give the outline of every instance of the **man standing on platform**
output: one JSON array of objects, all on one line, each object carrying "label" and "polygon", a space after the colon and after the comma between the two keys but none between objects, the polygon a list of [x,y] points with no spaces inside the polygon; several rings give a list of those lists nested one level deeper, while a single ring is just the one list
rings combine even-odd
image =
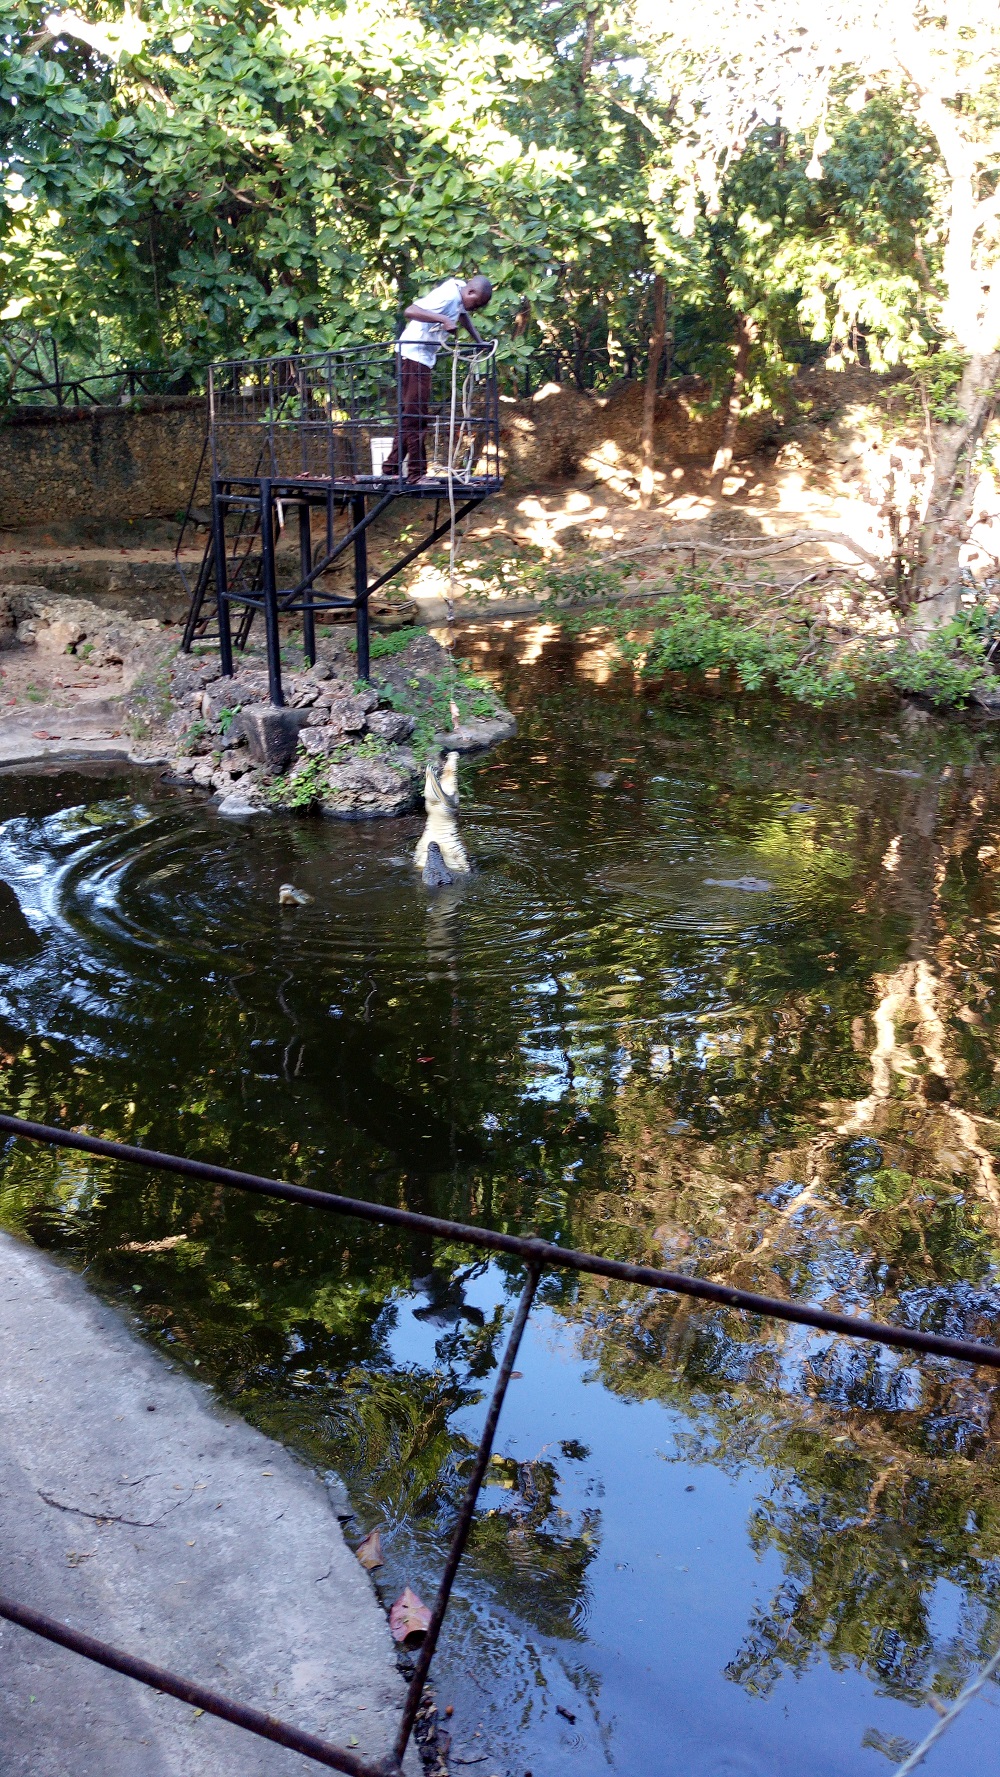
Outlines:
[{"label": "man standing on platform", "polygon": [[428,419],[433,367],[447,335],[454,333],[461,322],[479,345],[485,343],[470,317],[473,312],[488,305],[493,293],[489,278],[477,274],[465,282],[451,277],[405,310],[406,324],[398,345],[401,392],[401,428],[383,465],[383,475],[396,476],[406,460],[406,481],[410,486],[427,480],[425,438]]}]

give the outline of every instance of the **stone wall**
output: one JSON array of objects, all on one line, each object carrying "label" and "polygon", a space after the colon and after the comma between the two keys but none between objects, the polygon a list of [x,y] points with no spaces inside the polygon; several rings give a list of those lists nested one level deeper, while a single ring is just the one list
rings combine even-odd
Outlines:
[{"label": "stone wall", "polygon": [[[17,415],[0,424],[0,530],[172,520],[186,508],[205,437],[205,403],[194,398],[146,403],[141,409],[96,409],[43,415]],[[529,400],[501,400],[501,445],[505,478],[512,490],[555,483],[599,466],[639,473],[643,387],[627,383],[606,395],[582,393],[566,385],[549,384]],[[657,399],[654,448],[659,466],[711,461],[720,435],[721,414],[708,411],[708,390],[696,377],[677,380]],[[747,415],[740,427],[736,456],[752,453],[775,427],[773,415]],[[203,474],[197,504],[207,505],[210,492]]]},{"label": "stone wall", "polygon": [[[146,403],[139,409],[99,409],[10,416],[0,426],[0,530],[16,530],[54,523],[172,519],[187,506],[205,435],[205,400],[185,398]],[[201,489],[198,496],[204,503],[208,489]]]}]

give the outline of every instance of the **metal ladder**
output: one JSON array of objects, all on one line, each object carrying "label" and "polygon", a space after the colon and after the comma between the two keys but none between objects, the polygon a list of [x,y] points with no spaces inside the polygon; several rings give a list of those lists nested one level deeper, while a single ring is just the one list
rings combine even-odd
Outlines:
[{"label": "metal ladder", "polygon": [[[218,641],[217,612],[215,598],[215,539],[210,514],[202,514],[195,502],[208,448],[210,435],[207,430],[174,553],[174,563],[190,598],[181,644],[181,652],[189,653],[195,640]],[[228,582],[233,589],[259,593],[262,581],[259,514],[241,511],[231,553],[227,558]],[[192,582],[181,555],[188,532],[205,526],[209,532],[197,573]],[[246,606],[242,613],[233,638],[235,646],[242,651],[247,645],[255,613],[254,606]]]}]

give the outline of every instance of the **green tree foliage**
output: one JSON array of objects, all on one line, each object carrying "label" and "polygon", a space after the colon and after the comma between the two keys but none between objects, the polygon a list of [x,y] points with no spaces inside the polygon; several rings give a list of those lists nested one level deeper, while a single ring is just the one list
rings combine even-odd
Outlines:
[{"label": "green tree foliage", "polygon": [[[0,17],[0,170],[4,176],[2,314],[8,333],[45,330],[85,364],[102,353],[191,363],[248,347],[262,351],[383,334],[422,282],[460,266],[487,268],[500,293],[490,317],[515,365],[541,345],[582,378],[596,352],[608,377],[634,366],[649,324],[652,271],[668,275],[673,368],[726,382],[735,315],[751,316],[757,330],[748,383],[751,400],[774,400],[791,368],[816,349],[865,356],[877,367],[919,355],[940,332],[947,174],[927,113],[895,66],[861,95],[842,53],[809,107],[742,37],[721,69],[688,23],[666,42],[625,5],[581,11],[565,3],[539,10],[504,0],[457,0],[445,10],[399,0],[392,6],[298,8],[240,0],[215,6],[159,0],[139,16],[103,5],[96,20],[50,12],[36,0],[7,0]],[[718,102],[710,118],[691,81],[710,80]]]},{"label": "green tree foliage", "polygon": [[665,267],[670,280],[679,368],[724,374],[732,308],[755,315],[761,330],[754,372],[760,387],[814,342],[856,350],[864,338],[877,365],[924,346],[939,281],[940,163],[926,124],[888,83],[858,110],[844,77],[824,112],[825,154],[817,165],[814,132],[752,114],[742,143],[700,198],[689,171],[702,120],[687,93],[670,92],[626,6],[581,15],[568,5],[539,10],[488,0],[450,6],[297,10],[261,4],[157,5],[138,18],[106,7],[95,24],[21,0],[2,19],[0,150],[5,176],[4,319],[54,329],[64,346],[95,352],[102,338],[131,355],[198,358],[240,348],[281,349],[291,340],[323,344],[382,329],[421,280],[459,264],[487,266],[501,290],[497,319],[513,323],[513,357],[538,343],[561,347],[575,364],[596,347],[618,371],[645,330],[650,270]]},{"label": "green tree foliage", "polygon": [[262,351],[384,332],[398,304],[430,275],[487,262],[504,295],[498,312],[511,311],[547,277],[552,212],[571,213],[576,199],[573,155],[522,140],[508,129],[509,91],[546,78],[546,59],[529,45],[476,28],[444,34],[403,7],[295,12],[267,5],[158,6],[143,23],[89,28],[69,17],[53,36],[43,6],[22,3],[5,20],[1,152],[6,169],[6,317],[54,326],[69,344],[94,343],[103,326],[122,349],[203,359],[252,344]]}]

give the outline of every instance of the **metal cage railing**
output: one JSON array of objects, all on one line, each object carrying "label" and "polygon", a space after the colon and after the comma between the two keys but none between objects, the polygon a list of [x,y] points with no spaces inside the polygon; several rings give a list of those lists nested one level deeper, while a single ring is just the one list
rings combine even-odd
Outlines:
[{"label": "metal cage railing", "polygon": [[[405,420],[400,351],[395,343],[378,342],[295,356],[234,360],[210,366],[208,401],[213,479],[226,481],[265,477],[273,481],[319,479],[347,493],[361,488],[410,490],[401,453],[388,473],[384,467]],[[441,351],[431,373],[431,388],[420,416],[426,433],[428,474],[444,483],[450,463],[453,481],[488,492],[500,486],[499,412],[495,345],[456,342]]]}]

